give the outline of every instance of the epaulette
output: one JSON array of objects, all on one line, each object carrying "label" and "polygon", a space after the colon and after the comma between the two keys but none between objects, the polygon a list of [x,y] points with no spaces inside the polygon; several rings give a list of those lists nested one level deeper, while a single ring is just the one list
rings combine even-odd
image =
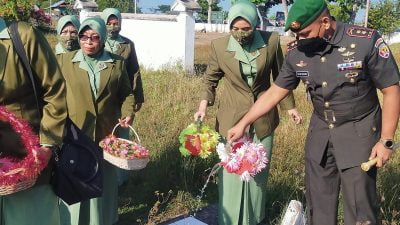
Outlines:
[{"label": "epaulette", "polygon": [[298,44],[297,40],[295,40],[293,41],[288,43],[287,46],[287,52],[288,52],[296,48],[297,48]]},{"label": "epaulette", "polygon": [[357,26],[352,26],[348,28],[347,29],[346,34],[353,37],[367,38],[371,38],[375,31],[375,30],[363,27]]}]

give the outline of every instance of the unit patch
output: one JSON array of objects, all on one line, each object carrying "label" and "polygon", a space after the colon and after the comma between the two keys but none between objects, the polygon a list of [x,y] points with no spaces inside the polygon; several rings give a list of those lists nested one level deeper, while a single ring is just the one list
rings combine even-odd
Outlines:
[{"label": "unit patch", "polygon": [[387,45],[385,44],[381,44],[379,47],[378,52],[379,50],[379,56],[383,58],[389,58],[390,55],[390,51]]},{"label": "unit patch", "polygon": [[375,31],[371,29],[366,28],[362,27],[355,26],[348,28],[346,32],[347,34],[348,35],[353,37],[370,38],[371,38]]},{"label": "unit patch", "polygon": [[376,40],[374,47],[375,45],[375,48],[378,48],[380,44],[382,44],[384,41],[382,37],[378,39],[377,38],[377,42]]},{"label": "unit patch", "polygon": [[307,71],[296,71],[296,77],[308,77],[309,76],[309,72]]},{"label": "unit patch", "polygon": [[362,61],[355,61],[357,62],[353,62],[347,63],[337,64],[337,67],[339,71],[353,70],[356,69],[362,69]]}]

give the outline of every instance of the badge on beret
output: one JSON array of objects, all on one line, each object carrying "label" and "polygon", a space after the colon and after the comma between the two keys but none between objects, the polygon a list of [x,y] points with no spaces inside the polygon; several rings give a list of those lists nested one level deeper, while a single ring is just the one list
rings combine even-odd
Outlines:
[{"label": "badge on beret", "polygon": [[301,26],[301,24],[297,21],[293,21],[290,26],[292,30],[296,30],[300,28]]}]

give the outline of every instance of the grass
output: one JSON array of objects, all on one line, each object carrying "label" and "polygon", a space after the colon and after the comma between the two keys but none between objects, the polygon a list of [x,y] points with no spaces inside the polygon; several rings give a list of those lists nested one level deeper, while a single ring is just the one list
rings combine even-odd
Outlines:
[{"label": "grass", "polygon": [[[198,106],[201,81],[201,75],[205,69],[209,52],[209,45],[200,45],[195,48],[196,62],[196,76],[186,76],[179,67],[174,66],[156,71],[148,70],[141,71],[145,94],[145,103],[142,109],[136,116],[134,124],[144,145],[151,150],[151,161],[145,169],[133,172],[128,182],[120,188],[119,210],[120,220],[119,225],[146,224],[157,224],[180,215],[186,214],[199,207],[216,203],[218,198],[216,184],[212,182],[206,190],[206,195],[202,202],[195,201],[207,177],[210,168],[218,161],[216,155],[206,160],[200,160],[196,158],[181,158],[178,148],[179,144],[177,138],[181,130],[191,123],[193,115]],[[304,88],[301,84],[295,93],[298,108],[305,118],[305,122],[301,125],[295,125],[289,121],[285,113],[281,112],[281,123],[275,133],[274,146],[270,174],[266,188],[268,193],[267,216],[269,224],[279,224],[285,208],[291,199],[298,199],[304,203],[304,143],[312,108],[310,102],[306,101]],[[378,190],[380,194],[380,215],[383,221],[383,225],[391,225],[400,224],[400,154],[394,154],[389,164],[379,172],[378,181]],[[215,122],[215,107],[210,107],[206,123],[212,127]],[[400,45],[394,45],[390,47],[399,63],[400,57]],[[400,140],[400,133],[397,132],[396,140]],[[342,218],[339,224],[343,224]]]}]

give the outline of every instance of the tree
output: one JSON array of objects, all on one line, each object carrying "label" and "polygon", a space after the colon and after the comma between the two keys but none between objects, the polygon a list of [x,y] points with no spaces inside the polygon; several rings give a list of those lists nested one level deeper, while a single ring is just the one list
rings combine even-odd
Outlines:
[{"label": "tree", "polygon": [[157,10],[156,8],[156,11],[158,11],[162,13],[166,13],[166,12],[170,11],[170,5],[159,5]]},{"label": "tree", "polygon": [[207,1],[213,1],[213,3],[211,5],[211,11],[221,11],[221,7],[218,6],[219,0],[198,0],[198,4],[200,5],[201,9],[199,13],[198,14],[199,18],[204,21],[205,20],[208,18],[209,10],[209,2]]},{"label": "tree", "polygon": [[22,20],[27,21],[30,17],[31,11],[34,4],[34,0],[0,0],[0,15],[3,15],[4,19],[7,20]]},{"label": "tree", "polygon": [[[96,2],[98,5],[98,9],[99,11],[103,11],[106,8],[116,8],[120,10],[121,12],[126,13],[133,13],[134,11],[134,2],[131,0],[112,0],[114,1],[106,0],[97,0]],[[140,8],[139,8],[135,11],[140,12]]]},{"label": "tree", "polygon": [[365,4],[366,0],[332,0],[333,3],[328,4],[328,6],[331,10],[331,13],[334,17],[343,22],[354,24],[356,15],[359,9],[365,7]]},{"label": "tree", "polygon": [[369,11],[368,26],[369,27],[375,29],[379,31],[383,34],[385,35],[389,35],[395,31],[400,25],[400,19],[399,12],[397,12],[397,7],[394,1],[392,0],[380,0],[379,2],[371,7]]}]

